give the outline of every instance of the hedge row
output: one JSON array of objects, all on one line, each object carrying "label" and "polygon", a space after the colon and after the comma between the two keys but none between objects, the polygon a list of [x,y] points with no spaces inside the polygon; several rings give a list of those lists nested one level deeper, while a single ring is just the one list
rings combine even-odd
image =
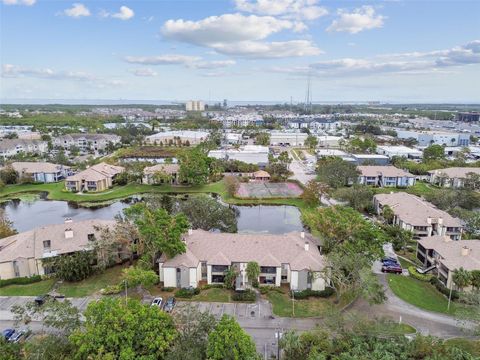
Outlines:
[{"label": "hedge row", "polygon": [[215,288],[225,288],[224,284],[206,284],[200,287],[201,290],[205,290]]},{"label": "hedge row", "polygon": [[236,291],[232,296],[232,300],[235,301],[243,301],[252,302],[256,300],[256,296],[255,292],[249,289],[248,289],[244,291]]},{"label": "hedge row", "polygon": [[[335,293],[334,289],[330,287],[326,287],[325,290],[320,291],[316,291],[309,289],[308,289],[301,291],[295,291],[294,294],[294,298],[297,299],[306,299],[310,297],[316,297],[327,298],[331,296]],[[290,296],[292,296],[292,294],[290,291]]]},{"label": "hedge row", "polygon": [[42,277],[39,275],[33,275],[35,276],[27,277],[20,277],[8,279],[0,280],[0,287],[3,287],[9,285],[24,285],[33,283],[38,282],[42,280]]},{"label": "hedge row", "polygon": [[420,274],[416,269],[414,266],[409,266],[408,269],[409,275],[414,278],[420,281],[427,282],[428,282],[432,279],[432,275],[424,274]]},{"label": "hedge row", "polygon": [[[430,283],[436,287],[438,291],[439,291],[443,294],[448,297],[450,296],[450,289],[443,285],[437,277],[433,277],[430,279]],[[459,292],[455,290],[452,290],[451,298],[453,302],[454,301],[459,299]]]},{"label": "hedge row", "polygon": [[200,293],[200,289],[198,288],[183,288],[181,289],[180,289],[175,292],[175,296],[179,298],[191,298],[195,295],[197,295]]}]

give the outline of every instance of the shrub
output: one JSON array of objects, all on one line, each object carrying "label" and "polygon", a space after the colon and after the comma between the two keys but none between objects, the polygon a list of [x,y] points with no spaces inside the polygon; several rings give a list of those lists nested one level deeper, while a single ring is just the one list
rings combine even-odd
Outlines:
[{"label": "shrub", "polygon": [[248,289],[244,291],[235,291],[233,295],[232,296],[232,300],[235,301],[241,301],[252,302],[256,300],[256,296],[255,292],[249,289]]},{"label": "shrub", "polygon": [[259,289],[260,293],[264,295],[270,293],[270,292],[274,292],[283,293],[282,289],[274,286],[260,286]]},{"label": "shrub", "polygon": [[181,288],[175,292],[175,296],[179,298],[191,298],[195,295],[197,295],[200,293],[200,289],[198,288]]},{"label": "shrub", "polygon": [[206,284],[200,287],[201,290],[205,290],[215,288],[224,288],[224,285],[222,284]]},{"label": "shrub", "polygon": [[2,287],[10,285],[24,285],[33,283],[41,281],[42,279],[40,275],[33,275],[35,276],[25,277],[21,277],[8,279],[0,280],[0,287]]},{"label": "shrub", "polygon": [[[308,289],[301,291],[295,291],[294,294],[294,298],[297,299],[307,299],[310,297],[314,297],[327,298],[331,296],[335,293],[334,289],[330,287],[326,287],[325,290],[319,291]],[[290,296],[292,296],[292,294],[290,291]]]},{"label": "shrub", "polygon": [[414,266],[409,266],[408,269],[409,275],[414,278],[420,281],[428,282],[431,280],[432,276],[433,275],[424,274],[420,274],[416,269]]},{"label": "shrub", "polygon": [[144,270],[138,267],[129,267],[122,271],[125,276],[125,278],[129,287],[134,287],[140,285],[145,287],[149,287],[154,285],[159,282],[159,278],[156,273],[152,270]]},{"label": "shrub", "polygon": [[[436,287],[436,289],[449,298],[450,294],[450,289],[443,285],[438,278],[434,277],[430,278],[430,283]],[[451,294],[451,298],[454,302],[455,301],[459,299],[459,295],[458,291],[454,290],[452,290]]]},{"label": "shrub", "polygon": [[172,292],[176,289],[173,287],[162,287],[162,289],[160,290],[167,292]]},{"label": "shrub", "polygon": [[119,284],[115,285],[110,285],[104,288],[100,291],[102,295],[112,295],[120,293],[123,289],[123,288],[122,284]]}]

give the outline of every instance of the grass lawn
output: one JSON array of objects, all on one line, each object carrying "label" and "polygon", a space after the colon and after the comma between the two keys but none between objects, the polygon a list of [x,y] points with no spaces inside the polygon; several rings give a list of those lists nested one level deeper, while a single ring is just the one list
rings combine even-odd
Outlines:
[{"label": "grass lawn", "polygon": [[480,357],[480,340],[472,340],[464,338],[455,338],[444,341],[446,344],[455,346],[468,352],[474,356],[476,356]]},{"label": "grass lawn", "polygon": [[427,282],[423,282],[412,278],[411,277],[388,274],[387,279],[389,285],[394,294],[403,300],[417,307],[430,311],[453,315],[461,306],[453,302],[451,305],[450,310],[447,310],[448,303],[448,299],[435,288],[434,286]]},{"label": "grass lawn", "polygon": [[82,297],[86,296],[91,295],[99,291],[103,288],[109,285],[113,285],[117,284],[122,280],[123,276],[121,270],[126,266],[116,266],[106,270],[104,273],[97,274],[90,277],[82,281],[78,282],[64,282],[60,284],[57,290],[59,293],[64,295],[67,297]]},{"label": "grass lawn", "polygon": [[49,292],[52,288],[54,284],[55,280],[53,279],[47,279],[49,280],[44,280],[35,283],[23,285],[10,285],[0,288],[0,296],[36,296],[44,294]]},{"label": "grass lawn", "polygon": [[221,288],[211,288],[209,289],[201,290],[200,294],[194,296],[191,300],[194,301],[217,302],[231,302],[231,291],[227,289]]}]

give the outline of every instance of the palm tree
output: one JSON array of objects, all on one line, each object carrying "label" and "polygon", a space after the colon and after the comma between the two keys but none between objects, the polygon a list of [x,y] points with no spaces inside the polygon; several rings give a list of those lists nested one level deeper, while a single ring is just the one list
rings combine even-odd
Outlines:
[{"label": "palm tree", "polygon": [[382,209],[382,215],[384,219],[387,223],[391,223],[393,221],[394,217],[394,213],[391,207],[387,205],[385,205]]},{"label": "palm tree", "polygon": [[471,280],[471,276],[470,272],[466,270],[462,267],[459,267],[461,268],[455,270],[453,273],[452,279],[455,285],[461,290],[470,284]]}]

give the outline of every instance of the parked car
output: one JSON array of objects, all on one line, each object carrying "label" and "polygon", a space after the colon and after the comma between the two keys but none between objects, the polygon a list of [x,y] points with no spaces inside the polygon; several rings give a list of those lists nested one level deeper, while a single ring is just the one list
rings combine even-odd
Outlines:
[{"label": "parked car", "polygon": [[10,342],[14,343],[18,343],[24,341],[30,333],[27,329],[21,329],[13,334],[8,340]]},{"label": "parked car", "polygon": [[45,302],[51,299],[56,300],[53,297],[48,294],[43,294],[45,295],[40,295],[35,298],[34,302],[39,306],[43,305]]},{"label": "parked car", "polygon": [[382,261],[382,265],[387,266],[400,266],[400,264],[398,262],[389,260],[387,261]]},{"label": "parked car", "polygon": [[164,306],[164,310],[165,312],[169,312],[173,311],[174,308],[176,304],[176,299],[173,297],[169,297],[166,301]]},{"label": "parked car", "polygon": [[151,304],[151,306],[156,306],[160,308],[162,308],[163,303],[163,299],[160,297],[156,297],[158,298],[154,298]]},{"label": "parked car", "polygon": [[5,340],[9,341],[12,336],[14,335],[15,331],[14,329],[8,328],[4,330],[3,330],[2,334]]},{"label": "parked car", "polygon": [[403,270],[400,265],[384,265],[381,270],[385,273],[391,273],[402,274]]}]

